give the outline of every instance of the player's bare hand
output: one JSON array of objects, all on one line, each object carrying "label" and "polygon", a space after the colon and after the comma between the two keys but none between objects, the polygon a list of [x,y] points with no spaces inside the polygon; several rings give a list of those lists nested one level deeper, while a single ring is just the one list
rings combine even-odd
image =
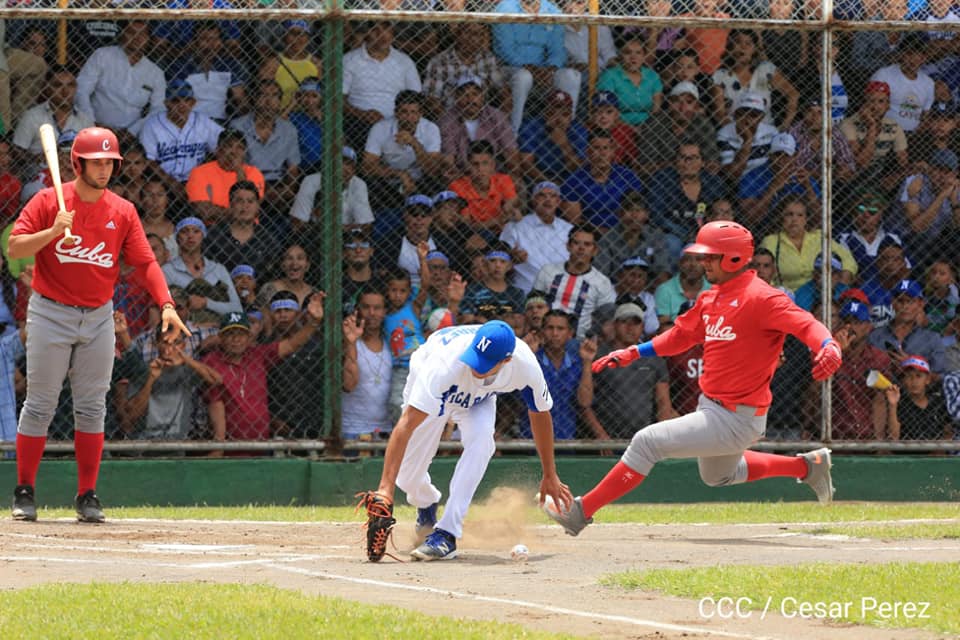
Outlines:
[{"label": "player's bare hand", "polygon": [[57,214],[52,227],[55,235],[58,236],[64,233],[66,229],[70,228],[73,224],[75,212],[73,211],[66,211],[60,210]]},{"label": "player's bare hand", "polygon": [[547,496],[551,497],[556,505],[565,511],[570,509],[573,503],[573,496],[568,486],[560,481],[559,477],[555,474],[548,476],[545,475],[541,481],[539,493],[539,503],[542,508]]},{"label": "player's bare hand", "polygon": [[617,368],[627,366],[634,361],[640,358],[639,352],[636,346],[632,346],[627,348],[613,351],[594,361],[591,368],[594,373],[599,373],[607,368]]},{"label": "player's bare hand", "polygon": [[161,315],[161,326],[165,341],[170,342],[174,341],[181,333],[189,337],[191,333],[181,319],[175,308],[170,307],[162,308]]},{"label": "player's bare hand", "polygon": [[598,350],[598,345],[596,337],[590,337],[581,341],[579,349],[579,354],[582,360],[586,363],[592,362],[596,355]]},{"label": "player's bare hand", "polygon": [[357,313],[355,312],[344,318],[342,325],[344,340],[350,343],[354,343],[362,336],[365,323],[363,318],[358,318]]}]

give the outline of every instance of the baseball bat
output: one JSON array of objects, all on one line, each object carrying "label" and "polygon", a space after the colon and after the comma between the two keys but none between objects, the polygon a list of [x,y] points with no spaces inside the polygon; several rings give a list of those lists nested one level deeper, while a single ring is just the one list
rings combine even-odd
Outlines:
[{"label": "baseball bat", "polygon": [[[54,130],[51,124],[42,124],[39,129],[40,141],[53,184],[57,199],[59,210],[66,211],[60,173],[58,152]],[[64,230],[64,235],[68,242],[72,242],[74,237],[69,226]]]}]

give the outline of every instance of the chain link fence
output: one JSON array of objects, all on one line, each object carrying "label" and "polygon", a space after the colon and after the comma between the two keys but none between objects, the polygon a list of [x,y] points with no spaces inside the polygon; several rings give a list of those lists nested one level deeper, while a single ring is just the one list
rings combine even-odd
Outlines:
[{"label": "chain link fence", "polygon": [[[835,4],[836,29],[825,34],[820,4],[761,0],[649,0],[643,12],[625,2],[359,0],[334,10],[319,2],[62,2],[59,20],[40,2],[9,2],[3,20],[6,64],[0,64],[0,182],[4,245],[21,204],[49,183],[36,128],[51,121],[59,135],[63,181],[73,178],[68,149],[77,130],[97,122],[119,133],[125,161],[111,188],[134,203],[193,337],[170,349],[154,338],[159,312],[125,272],[116,291],[118,350],[108,405],[108,439],[185,442],[299,440],[303,447],[378,449],[396,420],[410,353],[432,333],[446,326],[503,318],[536,352],[552,389],[556,437],[566,448],[611,452],[647,424],[694,410],[703,349],[597,374],[585,393],[590,359],[663,332],[707,286],[701,268],[681,251],[707,220],[736,219],[755,232],[758,275],[852,337],[828,394],[810,379],[809,350],[789,337],[774,379],[766,440],[789,447],[810,441],[923,442],[946,450],[960,419],[960,361],[957,272],[960,206],[957,128],[960,85],[960,12],[942,0]],[[7,404],[22,402],[24,367],[16,343],[30,289],[30,261],[4,260],[3,291]],[[498,438],[530,438],[523,402],[509,396],[498,399]],[[66,386],[50,436],[72,437],[72,410]],[[327,317],[319,330],[306,325],[305,304],[323,290]],[[7,406],[1,440],[13,441],[14,409]]]}]

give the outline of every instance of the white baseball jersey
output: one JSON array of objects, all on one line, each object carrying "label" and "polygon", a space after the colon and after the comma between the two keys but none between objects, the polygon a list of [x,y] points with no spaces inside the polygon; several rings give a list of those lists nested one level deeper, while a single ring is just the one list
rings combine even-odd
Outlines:
[{"label": "white baseball jersey", "polygon": [[524,341],[517,339],[512,357],[494,377],[485,379],[477,379],[468,365],[460,361],[461,354],[472,346],[475,334],[481,325],[462,325],[436,331],[411,356],[409,381],[405,403],[432,416],[450,416],[454,418],[473,407],[501,393],[519,390],[528,408],[535,412],[549,411],[554,405],[543,373],[533,353]]},{"label": "white baseball jersey", "polygon": [[192,111],[182,129],[178,127],[169,120],[165,112],[153,114],[145,120],[140,136],[140,141],[144,148],[148,158],[159,163],[162,169],[181,183],[186,182],[192,169],[205,161],[207,154],[215,151],[222,127],[207,116]]}]

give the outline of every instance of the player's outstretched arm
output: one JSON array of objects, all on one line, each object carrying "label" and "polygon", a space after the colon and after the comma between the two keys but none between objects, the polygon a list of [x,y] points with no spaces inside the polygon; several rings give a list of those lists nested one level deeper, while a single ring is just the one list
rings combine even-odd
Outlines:
[{"label": "player's outstretched arm", "polygon": [[543,470],[543,477],[541,481],[539,496],[540,504],[543,505],[546,496],[550,496],[556,504],[561,505],[566,511],[573,503],[573,496],[568,486],[561,482],[556,470],[554,456],[554,428],[550,411],[529,411],[531,430]]},{"label": "player's outstretched arm", "polygon": [[651,340],[637,345],[633,345],[624,349],[616,350],[609,353],[594,361],[591,368],[594,373],[599,373],[607,368],[612,368],[625,367],[642,357],[652,357],[657,355],[654,349]]}]

